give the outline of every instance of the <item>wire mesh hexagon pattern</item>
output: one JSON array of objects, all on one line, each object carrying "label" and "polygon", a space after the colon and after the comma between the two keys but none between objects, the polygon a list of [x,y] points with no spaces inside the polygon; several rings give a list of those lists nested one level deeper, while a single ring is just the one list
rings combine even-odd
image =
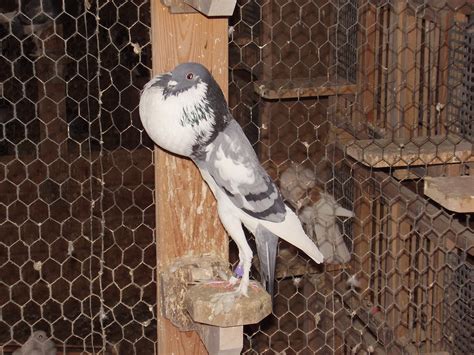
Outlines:
[{"label": "wire mesh hexagon pattern", "polygon": [[27,340],[32,331],[43,330],[55,341],[58,351],[64,353],[153,353],[156,340],[156,321],[153,168],[152,144],[142,132],[137,110],[140,90],[151,75],[150,37],[150,10],[148,2],[67,2],[51,0],[21,1],[2,1],[1,10],[1,126],[0,156],[2,171],[0,186],[2,218],[0,226],[1,263],[0,270],[0,342],[5,353]]},{"label": "wire mesh hexagon pattern", "polygon": [[234,115],[244,128],[265,167],[278,183],[286,200],[297,212],[307,231],[323,252],[326,262],[323,268],[310,264],[305,256],[281,241],[277,263],[277,280],[273,314],[259,324],[246,327],[244,353],[328,354],[332,353],[383,354],[446,352],[463,354],[472,352],[472,335],[458,336],[462,329],[472,329],[472,302],[467,284],[472,284],[473,227],[471,215],[429,193],[429,179],[444,178],[443,184],[474,183],[469,176],[472,165],[472,29],[473,5],[463,1],[293,1],[270,1],[238,1],[238,7],[230,22],[230,105]]},{"label": "wire mesh hexagon pattern", "polygon": [[[319,266],[284,241],[279,244],[272,315],[244,329],[244,354],[412,354],[427,353],[474,354],[472,293],[474,242],[472,214],[473,120],[473,6],[471,1],[453,0],[239,0],[229,23],[229,107],[257,152],[258,157],[325,256],[325,263]],[[139,91],[151,77],[150,2],[145,0],[123,1],[4,0],[0,5],[0,353],[11,354],[36,331],[45,331],[60,353],[149,354],[156,353],[156,262],[153,145],[141,126],[138,114]],[[229,259],[235,264],[238,254],[232,241]],[[253,277],[259,279],[258,264],[254,259]]]}]

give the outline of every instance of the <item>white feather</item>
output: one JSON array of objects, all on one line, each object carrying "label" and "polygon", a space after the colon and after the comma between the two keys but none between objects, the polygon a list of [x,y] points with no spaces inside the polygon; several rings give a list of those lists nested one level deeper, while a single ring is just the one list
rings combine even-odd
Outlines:
[{"label": "white feather", "polygon": [[239,213],[242,221],[247,228],[253,233],[255,233],[256,228],[259,223],[276,235],[282,239],[302,250],[317,263],[322,263],[324,258],[316,245],[306,234],[301,225],[300,221],[294,212],[286,205],[286,216],[284,222],[273,222],[257,219],[236,208],[236,213]]},{"label": "white feather", "polygon": [[[303,229],[300,221],[294,212],[286,205],[286,216],[284,222],[272,222],[259,219],[251,216],[243,211],[232,203],[228,196],[217,186],[213,178],[205,171],[201,169],[201,174],[213,192],[219,204],[226,204],[228,210],[238,217],[254,236],[258,225],[260,224],[279,237],[302,250],[317,263],[322,263],[324,258],[316,245],[307,235]],[[238,171],[233,168],[225,174],[233,173],[234,178]],[[231,237],[235,240],[232,231],[227,230]]]},{"label": "white feather", "polygon": [[205,120],[200,120],[199,123],[193,126],[188,124],[181,124],[183,117],[182,112],[186,110],[194,110],[198,108],[203,108],[206,102],[207,84],[203,82],[199,83],[195,88],[191,88],[181,93],[177,96],[173,95],[168,96],[165,101],[163,94],[163,89],[157,86],[152,86],[157,80],[152,80],[145,86],[140,99],[139,110],[142,123],[146,131],[154,142],[161,147],[176,154],[188,156],[192,153],[192,148],[198,135],[202,135],[204,138],[209,137],[212,131],[212,126],[214,122],[213,112],[209,112],[209,117]]}]

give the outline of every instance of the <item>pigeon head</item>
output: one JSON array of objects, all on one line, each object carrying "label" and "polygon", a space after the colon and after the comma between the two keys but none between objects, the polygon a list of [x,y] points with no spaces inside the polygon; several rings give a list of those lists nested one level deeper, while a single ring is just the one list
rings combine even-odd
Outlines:
[{"label": "pigeon head", "polygon": [[202,65],[195,63],[185,63],[177,66],[174,70],[169,73],[162,75],[158,81],[154,85],[161,87],[163,87],[164,96],[177,95],[182,94],[189,90],[195,90],[202,86],[201,83],[206,83],[207,86],[214,80],[208,70]]},{"label": "pigeon head", "polygon": [[205,148],[227,124],[231,118],[228,107],[221,89],[208,70],[199,63],[182,63],[170,72],[155,77],[146,84],[142,92],[140,100],[140,118],[147,133],[157,145],[173,153],[190,157],[199,155]]}]

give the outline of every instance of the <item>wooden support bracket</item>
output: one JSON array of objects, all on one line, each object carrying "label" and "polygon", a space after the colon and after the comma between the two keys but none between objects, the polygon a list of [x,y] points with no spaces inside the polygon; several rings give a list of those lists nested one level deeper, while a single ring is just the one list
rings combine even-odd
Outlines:
[{"label": "wooden support bracket", "polygon": [[206,16],[211,17],[227,17],[232,16],[236,5],[236,0],[162,0],[163,4],[168,7],[171,13],[176,14],[200,12]]},{"label": "wooden support bracket", "polygon": [[243,326],[229,327],[217,327],[203,324],[199,325],[198,332],[209,353],[215,355],[239,355],[243,347]]},{"label": "wooden support bracket", "polygon": [[178,328],[182,331],[196,330],[210,354],[239,354],[243,345],[243,325],[257,323],[271,313],[272,308],[271,297],[262,287],[259,283],[251,282],[249,289],[249,297],[242,296],[238,297],[232,294],[227,281],[231,276],[227,261],[208,255],[200,256],[187,256],[177,259],[165,269],[161,273],[162,300],[163,314]]}]

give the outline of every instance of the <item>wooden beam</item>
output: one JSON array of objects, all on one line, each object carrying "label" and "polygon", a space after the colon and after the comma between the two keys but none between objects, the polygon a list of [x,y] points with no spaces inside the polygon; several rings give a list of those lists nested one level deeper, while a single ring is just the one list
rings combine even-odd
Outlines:
[{"label": "wooden beam", "polygon": [[[218,257],[228,258],[228,240],[217,216],[215,199],[203,181],[197,169],[190,160],[177,157],[157,148],[155,153],[156,219],[157,273],[176,258],[185,254],[199,255],[205,253],[211,253]],[[167,8],[158,0],[153,0],[151,4],[152,20],[152,44],[153,72],[156,74],[168,71],[181,62],[193,61],[202,63],[210,70],[225,93],[227,89],[228,76],[227,19],[210,19],[200,14],[170,14]],[[208,354],[196,332],[181,332],[162,316],[160,277],[157,277],[158,314],[157,318],[158,354]]]},{"label": "wooden beam", "polygon": [[411,67],[414,63],[407,63],[405,55],[409,44],[406,38],[407,19],[406,14],[407,3],[402,0],[395,0],[390,13],[391,29],[389,29],[389,38],[388,55],[389,65],[387,65],[389,86],[388,85],[387,106],[388,113],[387,118],[388,128],[392,131],[394,136],[399,137],[405,137],[409,136],[411,127],[404,126],[406,121],[410,126],[410,121],[409,117],[404,115],[404,110],[407,105],[406,95],[406,76],[407,64]]}]

